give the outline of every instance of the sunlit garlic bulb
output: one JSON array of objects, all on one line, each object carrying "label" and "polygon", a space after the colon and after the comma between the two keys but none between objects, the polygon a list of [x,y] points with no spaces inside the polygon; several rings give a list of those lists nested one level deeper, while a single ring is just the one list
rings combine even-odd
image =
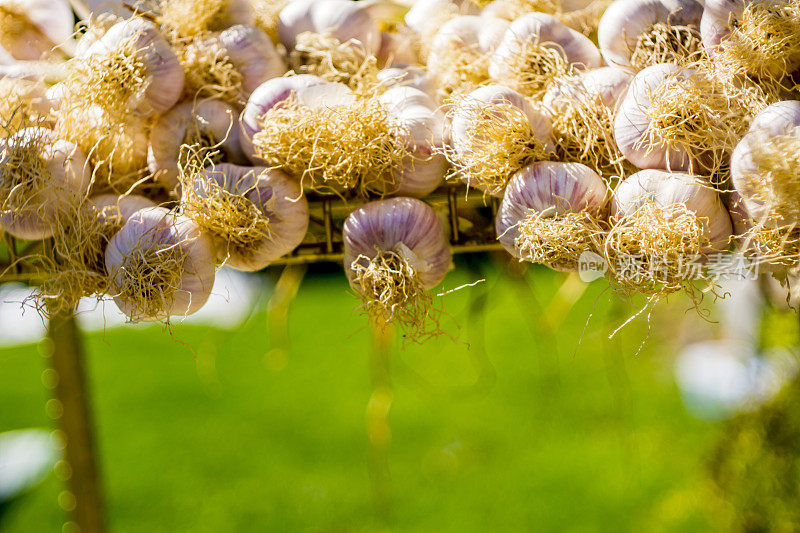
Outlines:
[{"label": "sunlit garlic bulb", "polygon": [[223,31],[216,35],[195,40],[183,47],[178,47],[178,54],[185,70],[186,78],[184,92],[189,98],[208,97],[219,98],[234,104],[244,104],[255,89],[269,79],[283,75],[286,71],[286,65],[270,39],[260,30],[251,26],[237,25]]},{"label": "sunlit garlic bulb", "polygon": [[699,52],[702,48],[699,29],[703,8],[702,4],[694,0],[615,0],[604,13],[598,28],[598,41],[603,57],[608,65],[620,67],[631,67],[639,69],[659,63],[689,61],[699,59]]},{"label": "sunlit garlic bulb", "polygon": [[422,197],[433,191],[443,180],[447,167],[447,161],[442,151],[443,145],[444,117],[432,99],[420,90],[410,87],[396,87],[388,90],[380,96],[380,102],[387,107],[389,114],[400,127],[409,154],[393,172],[394,177],[391,181],[394,185],[388,192],[399,195]]},{"label": "sunlit garlic bulb", "polygon": [[246,159],[241,147],[237,130],[238,117],[236,111],[228,104],[215,100],[202,100],[196,103],[186,102],[177,106],[159,118],[152,127],[148,153],[148,168],[155,178],[172,190],[177,186],[180,169],[195,159],[202,165],[223,160],[233,163],[244,163]]},{"label": "sunlit garlic bulb", "polygon": [[253,25],[255,21],[255,16],[249,0],[157,0],[158,21],[170,32],[180,37],[192,37],[208,31],[220,31],[239,24]]},{"label": "sunlit garlic bulb", "polygon": [[601,253],[605,230],[602,225],[608,196],[608,188],[600,177],[588,167],[577,163],[540,162],[531,164],[515,174],[509,182],[496,218],[496,231],[499,241],[511,255],[522,260],[545,264],[557,270],[576,270],[581,254],[585,252]]},{"label": "sunlit garlic bulb", "polygon": [[0,0],[0,47],[17,60],[38,60],[49,55],[58,47],[61,57],[74,53],[73,30],[73,17],[72,10],[67,0]]},{"label": "sunlit garlic bulb", "polygon": [[144,117],[167,111],[177,102],[183,91],[184,73],[177,57],[155,24],[141,18],[135,18],[115,24],[96,42],[89,47],[84,54],[76,59],[75,72],[68,82],[68,92],[74,100],[71,105],[76,106],[87,103],[101,106],[120,114],[131,113]]},{"label": "sunlit garlic bulb", "polygon": [[83,20],[81,24],[85,25],[86,29],[82,36],[78,40],[75,47],[75,56],[83,56],[94,43],[100,40],[107,31],[116,24],[122,21],[122,18],[112,13],[101,13],[91,16],[89,20]]},{"label": "sunlit garlic bulb", "polygon": [[547,158],[553,147],[550,137],[551,127],[549,118],[543,113],[533,108],[522,95],[511,89],[498,85],[488,85],[475,90],[455,105],[452,112],[451,141],[448,157],[454,165],[462,180],[470,186],[495,196],[502,196],[502,192],[510,176],[530,163]]},{"label": "sunlit garlic bulb", "polygon": [[261,270],[272,262],[295,249],[304,239],[309,223],[309,212],[307,202],[298,183],[282,172],[261,167],[247,167],[223,163],[208,168],[201,172],[188,176],[189,183],[185,183],[181,205],[183,214],[190,218],[206,233],[214,238],[219,262],[240,270],[251,271]]},{"label": "sunlit garlic bulb", "polygon": [[111,240],[105,252],[106,268],[111,279],[110,292],[118,306],[131,322],[148,321],[167,319],[171,316],[184,316],[194,313],[204,305],[211,293],[215,276],[215,254],[212,239],[200,231],[196,224],[184,216],[176,215],[162,207],[153,207],[140,210],[133,214],[118,233]]},{"label": "sunlit garlic bulb", "polygon": [[642,292],[663,293],[680,290],[699,276],[704,254],[725,251],[730,245],[732,230],[730,217],[716,190],[692,175],[658,170],[643,170],[628,177],[616,188],[611,208],[612,227],[605,243],[606,258],[615,280],[625,286],[632,287]]},{"label": "sunlit garlic bulb", "polygon": [[747,209],[755,221],[769,226],[800,223],[800,101],[788,100],[773,104],[757,115],[751,124],[748,132],[735,148],[731,157],[731,177],[734,186],[742,198]]},{"label": "sunlit garlic bulb", "polygon": [[344,246],[344,268],[351,286],[363,299],[365,312],[378,324],[393,323],[414,340],[421,340],[438,332],[438,313],[429,290],[441,282],[450,267],[451,255],[442,224],[433,209],[422,201],[410,198],[395,198],[368,203],[352,212],[345,222],[343,230]]},{"label": "sunlit garlic bulb", "polygon": [[442,0],[416,0],[404,17],[404,22],[407,27],[420,36],[423,43],[428,42],[439,29],[450,19],[460,15],[476,15],[480,12],[478,6],[469,0],[464,1]]},{"label": "sunlit garlic bulb", "polygon": [[568,74],[575,69],[579,70],[596,68],[603,65],[599,50],[587,37],[563,24],[553,16],[541,13],[532,13],[520,17],[510,24],[501,41],[490,57],[488,70],[490,78],[495,82],[504,84],[526,95],[541,97],[555,79]]},{"label": "sunlit garlic bulb", "polygon": [[0,227],[11,235],[25,240],[38,240],[50,237],[63,214],[79,202],[88,192],[91,179],[91,172],[84,155],[74,144],[57,138],[53,131],[42,127],[31,127],[20,131],[0,142]]}]

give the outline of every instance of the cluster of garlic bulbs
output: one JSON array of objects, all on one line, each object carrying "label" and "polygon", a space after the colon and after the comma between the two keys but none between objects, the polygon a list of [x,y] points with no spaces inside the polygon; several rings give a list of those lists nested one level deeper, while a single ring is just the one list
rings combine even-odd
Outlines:
[{"label": "cluster of garlic bulbs", "polygon": [[166,0],[143,2],[138,11],[90,16],[73,30],[64,23],[68,0],[2,0],[0,8],[0,80],[10,97],[0,108],[0,230],[20,239],[54,239],[50,254],[35,261],[50,280],[41,285],[48,308],[74,304],[80,296],[109,293],[132,320],[156,320],[197,311],[209,296],[217,266],[259,271],[302,244],[309,227],[308,193],[337,196],[354,207],[342,228],[344,266],[353,289],[364,298],[364,308],[378,323],[397,322],[417,338],[436,331],[437,306],[430,294],[451,266],[447,224],[423,199],[448,181],[467,185],[465,194],[501,199],[495,225],[497,240],[513,257],[563,270],[578,270],[583,253],[592,252],[607,261],[609,279],[631,290],[650,294],[679,290],[692,280],[682,266],[737,247],[787,271],[797,266],[800,180],[800,52],[800,0],[718,2],[687,0],[418,0],[409,6],[385,0]]}]

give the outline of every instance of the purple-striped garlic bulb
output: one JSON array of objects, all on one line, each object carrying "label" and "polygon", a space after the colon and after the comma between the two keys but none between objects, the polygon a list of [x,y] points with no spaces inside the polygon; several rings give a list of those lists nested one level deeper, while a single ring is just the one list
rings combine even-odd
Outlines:
[{"label": "purple-striped garlic bulb", "polygon": [[[247,157],[256,164],[261,161],[256,157],[253,145],[253,138],[262,128],[262,118],[268,111],[280,103],[293,98],[301,102],[313,103],[313,98],[304,96],[308,89],[314,86],[329,83],[319,77],[312,75],[299,75],[271,79],[256,88],[251,95],[241,116],[240,143]],[[315,95],[316,91],[308,94]]]},{"label": "purple-striped garlic bulb", "polygon": [[216,100],[203,100],[196,102],[184,102],[158,118],[151,131],[148,155],[148,167],[153,176],[171,190],[176,189],[181,171],[192,165],[203,167],[222,160],[239,164],[246,162],[246,158],[241,146],[237,128],[238,114],[229,104]]},{"label": "purple-striped garlic bulb", "polygon": [[307,202],[298,183],[279,170],[272,170],[265,167],[252,167],[221,163],[189,176],[189,182],[183,184],[182,213],[192,219],[203,231],[214,239],[218,261],[239,270],[254,271],[263,269],[272,262],[295,249],[304,239],[309,223],[309,211]]},{"label": "purple-striped garlic bulb", "polygon": [[545,159],[552,150],[550,119],[543,113],[533,108],[523,96],[514,90],[498,85],[487,85],[475,90],[455,105],[452,111],[451,146],[448,150],[448,157],[455,167],[461,179],[470,186],[494,196],[501,196],[507,182],[513,174],[528,164]]},{"label": "purple-striped garlic bulb", "polygon": [[417,199],[399,197],[368,203],[352,212],[346,220],[343,228],[344,248],[344,267],[351,286],[363,299],[365,312],[378,324],[396,323],[410,338],[418,340],[438,331],[437,313],[430,290],[442,281],[450,267],[451,253],[444,229],[437,215],[430,206]]},{"label": "purple-striped garlic bulb", "polygon": [[61,52],[61,58],[73,55],[75,44],[73,40],[73,17],[72,10],[67,0],[0,0],[0,48],[17,60],[23,61],[38,60],[51,55],[56,51]]},{"label": "purple-striped garlic bulb", "polygon": [[22,130],[7,138],[0,141],[0,228],[15,237],[28,240],[39,240],[51,237],[65,214],[82,200],[88,193],[91,180],[91,171],[84,155],[73,143],[58,138],[52,130],[40,127],[30,127]]},{"label": "purple-striped garlic bulb", "polygon": [[74,73],[66,80],[67,88],[65,92],[72,106],[98,105],[119,115],[132,113],[142,117],[149,117],[166,111],[176,104],[183,91],[184,79],[183,69],[176,55],[155,24],[142,18],[133,18],[115,24],[81,56],[75,58]]},{"label": "purple-striped garlic bulb", "polygon": [[189,98],[210,97],[222,99],[236,105],[243,105],[255,89],[267,80],[281,76],[286,72],[286,64],[267,35],[262,31],[252,26],[236,25],[212,36],[202,35],[177,48],[177,53],[185,71],[184,95]]},{"label": "purple-striped garlic bulb", "polygon": [[551,117],[555,151],[563,161],[583,162],[600,174],[606,176],[620,176],[624,173],[623,157],[617,146],[614,136],[614,114],[633,77],[628,71],[611,67],[602,67],[557,80],[548,90],[542,101],[543,108]]},{"label": "purple-striped garlic bulb", "polygon": [[544,264],[558,270],[575,271],[583,252],[602,253],[602,243],[605,232],[603,225],[608,197],[608,188],[601,178],[590,168],[578,163],[538,162],[523,168],[512,177],[507,187],[496,218],[496,233],[503,247],[513,256],[521,260]]},{"label": "purple-striped garlic bulb", "polygon": [[769,93],[780,93],[793,87],[792,77],[800,67],[800,8],[795,0],[764,1],[760,0],[707,0],[701,22],[701,34],[706,51],[721,71],[736,76],[749,76],[756,79]]},{"label": "purple-striped garlic bulb", "polygon": [[506,85],[527,96],[541,97],[556,79],[569,74],[576,70],[592,69],[602,66],[602,58],[598,49],[586,36],[566,26],[553,16],[542,13],[530,13],[517,19],[508,26],[500,43],[490,56],[488,72],[492,81]]},{"label": "purple-striped garlic bulb", "polygon": [[465,15],[455,17],[443,24],[431,41],[427,55],[427,68],[436,81],[443,95],[468,92],[489,79],[489,56],[499,44],[509,24],[508,21],[495,18]]},{"label": "purple-striped garlic bulb", "polygon": [[703,5],[695,0],[615,0],[607,9],[601,19],[598,28],[598,41],[603,57],[608,65],[619,67],[629,67],[640,69],[660,63],[674,63],[685,64],[699,59],[702,46],[699,27],[703,9]]},{"label": "purple-striped garlic bulb", "polygon": [[640,168],[663,169],[713,174],[723,165],[730,152],[744,133],[752,109],[747,99],[731,97],[732,88],[710,73],[692,69],[683,69],[676,64],[664,63],[645,68],[636,75],[616,114],[614,128],[617,145],[624,156],[632,163]]},{"label": "purple-striped garlic bulb", "polygon": [[605,256],[614,279],[622,285],[646,293],[664,293],[678,291],[700,276],[705,255],[715,252],[723,252],[730,246],[732,235],[731,219],[716,190],[690,174],[648,169],[633,174],[621,182],[614,192],[611,208],[611,228],[605,242]]},{"label": "purple-striped garlic bulb", "polygon": [[423,197],[432,192],[442,181],[446,173],[448,164],[443,152],[444,117],[430,97],[423,92],[412,87],[396,87],[389,89],[380,96],[379,100],[388,110],[391,117],[400,128],[402,137],[409,154],[392,171],[393,177],[390,181],[392,185],[387,192],[403,196]]},{"label": "purple-striped garlic bulb", "polygon": [[254,25],[255,17],[251,4],[251,0],[204,0],[200,3],[196,0],[156,0],[156,9],[158,22],[170,33],[180,37],[193,37],[209,31],[220,31],[239,24]]},{"label": "purple-striped garlic bulb", "polygon": [[131,322],[148,321],[167,319],[171,316],[184,316],[194,313],[204,305],[211,293],[215,277],[215,253],[212,239],[200,231],[197,225],[185,216],[175,214],[162,207],[153,207],[140,210],[133,214],[118,233],[113,236],[105,252],[106,269],[110,278],[110,293],[119,307]]},{"label": "purple-striped garlic bulb", "polygon": [[747,133],[732,152],[730,169],[732,182],[755,222],[762,225],[771,226],[797,225],[800,221],[800,100],[787,100],[770,105],[755,117]]}]

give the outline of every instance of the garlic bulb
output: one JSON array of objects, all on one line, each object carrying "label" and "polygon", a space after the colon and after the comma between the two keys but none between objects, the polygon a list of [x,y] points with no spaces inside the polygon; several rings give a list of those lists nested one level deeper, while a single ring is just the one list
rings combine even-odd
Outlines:
[{"label": "garlic bulb", "polygon": [[479,11],[477,5],[470,1],[436,0],[416,0],[404,17],[404,22],[406,26],[426,40],[433,36],[448,20],[459,15],[477,15]]},{"label": "garlic bulb", "polygon": [[606,260],[616,281],[622,285],[647,293],[666,293],[688,288],[687,283],[697,279],[704,254],[725,251],[731,243],[732,229],[730,216],[715,190],[689,174],[654,170],[643,170],[628,177],[615,189],[611,213],[613,225],[605,242]]},{"label": "garlic bulb", "polygon": [[555,78],[569,73],[571,69],[590,69],[602,66],[602,60],[599,50],[587,37],[563,24],[553,16],[542,13],[530,13],[519,18],[510,24],[503,36],[502,40],[490,56],[488,72],[493,81],[507,85],[526,95],[542,95]]},{"label": "garlic bulb", "polygon": [[424,337],[438,330],[436,311],[429,290],[441,282],[450,266],[450,251],[441,222],[434,211],[420,200],[401,197],[368,203],[354,211],[346,219],[343,230],[345,271],[351,286],[362,298],[367,314],[380,324],[393,322],[413,338]]},{"label": "garlic bulb", "polygon": [[213,36],[194,40],[178,52],[186,74],[184,93],[193,98],[203,96],[221,98],[231,103],[240,104],[245,103],[254,90],[265,81],[283,75],[286,71],[286,64],[267,35],[255,27],[243,25],[236,25]]},{"label": "garlic bulb", "polygon": [[185,184],[182,202],[182,211],[215,240],[218,260],[236,269],[248,271],[261,270],[277,259],[295,249],[305,237],[309,222],[308,204],[298,184],[282,172],[261,167],[247,167],[221,163],[191,177],[191,183]]},{"label": "garlic bulb", "polygon": [[91,172],[84,155],[74,144],[56,137],[52,130],[38,127],[24,129],[7,138],[2,140],[0,155],[0,228],[19,239],[38,240],[50,237],[64,212],[79,202],[88,192],[91,180]]},{"label": "garlic bulb", "polygon": [[255,21],[255,15],[249,0],[205,0],[201,2],[194,0],[157,0],[158,21],[168,30],[182,37],[192,37],[208,31],[220,31],[239,24],[254,25]]},{"label": "garlic bulb", "polygon": [[396,66],[383,69],[377,73],[377,80],[386,88],[391,88],[401,86],[414,88],[420,90],[430,97],[432,101],[436,101],[437,93],[435,82],[424,67],[408,66]]},{"label": "garlic bulb", "polygon": [[731,179],[753,219],[760,224],[797,224],[800,220],[800,197],[797,192],[800,184],[800,100],[787,100],[770,105],[754,118],[747,133],[735,148],[731,157]]},{"label": "garlic bulb", "polygon": [[513,173],[534,161],[544,159],[552,149],[550,120],[545,114],[533,108],[522,95],[511,89],[498,85],[487,85],[473,91],[454,107],[451,129],[451,146],[449,158],[458,171],[461,179],[469,185],[492,195],[501,196],[506,183]]},{"label": "garlic bulb", "polygon": [[17,60],[38,60],[52,52],[56,47],[67,56],[74,52],[73,31],[73,17],[72,10],[67,0],[0,0],[0,46]]},{"label": "garlic bulb", "polygon": [[135,18],[114,24],[102,38],[90,46],[84,55],[77,58],[75,75],[69,80],[71,93],[78,102],[88,101],[119,113],[133,112],[142,117],[148,117],[168,110],[178,101],[183,90],[184,74],[177,57],[154,23],[139,18]]},{"label": "garlic bulb", "polygon": [[245,153],[254,163],[259,161],[255,156],[252,140],[254,135],[261,130],[261,119],[265,113],[279,103],[291,98],[296,98],[306,102],[313,99],[302,97],[306,90],[314,86],[329,83],[321,78],[311,75],[300,75],[287,77],[274,78],[264,83],[253,91],[241,116],[240,143]]},{"label": "garlic bulb", "polygon": [[389,114],[400,127],[404,141],[409,153],[401,165],[393,170],[395,187],[391,192],[399,195],[423,197],[433,191],[443,180],[447,167],[447,160],[442,152],[443,140],[444,117],[430,97],[420,90],[410,87],[394,87],[381,94],[379,101],[388,109]]},{"label": "garlic bulb", "polygon": [[496,218],[496,233],[503,247],[513,256],[523,260],[542,263],[559,270],[575,270],[581,254],[586,251],[600,252],[604,231],[600,224],[603,217],[609,190],[600,177],[587,166],[575,163],[540,162],[530,165],[517,172],[509,182]]},{"label": "garlic bulb", "polygon": [[106,268],[111,280],[111,293],[116,303],[132,322],[166,319],[172,316],[184,316],[194,313],[205,304],[213,288],[215,273],[214,250],[211,238],[203,234],[193,222],[184,216],[176,215],[161,207],[153,207],[140,210],[133,214],[118,233],[111,240],[105,252]]},{"label": "garlic bulb", "polygon": [[279,38],[288,51],[295,47],[297,36],[304,32],[327,33],[341,43],[353,40],[358,41],[368,54],[375,55],[380,48],[381,36],[377,24],[370,14],[370,2],[354,2],[347,0],[293,0],[282,9],[279,16],[278,29]]},{"label": "garlic bulb", "polygon": [[500,19],[465,15],[456,17],[443,24],[431,41],[427,57],[427,69],[433,76],[444,94],[472,89],[488,79],[488,56],[499,44],[508,26],[508,22]]},{"label": "garlic bulb", "polygon": [[82,23],[86,25],[86,30],[76,43],[75,48],[75,56],[84,56],[90,47],[96,42],[100,40],[111,27],[123,20],[122,18],[114,14],[105,12],[107,13],[101,13],[96,16],[92,15],[89,20],[84,20]]},{"label": "garlic bulb", "polygon": [[639,69],[659,63],[696,59],[701,46],[699,29],[701,17],[703,13],[703,5],[695,0],[615,0],[604,13],[598,27],[598,41],[603,57],[608,65],[620,67],[633,67]]},{"label": "garlic bulb", "polygon": [[148,167],[153,176],[171,189],[176,188],[181,169],[193,163],[205,166],[210,162],[217,162],[221,159],[234,163],[244,163],[246,158],[240,144],[239,136],[236,131],[237,113],[229,104],[215,100],[203,100],[196,103],[188,102],[179,105],[160,117],[155,123],[151,131],[148,154]]}]

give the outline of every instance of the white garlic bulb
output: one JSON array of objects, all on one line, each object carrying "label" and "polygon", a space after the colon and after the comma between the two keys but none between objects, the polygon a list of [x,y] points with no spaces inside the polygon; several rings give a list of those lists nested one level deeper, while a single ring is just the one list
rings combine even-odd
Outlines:
[{"label": "white garlic bulb", "polygon": [[367,53],[374,55],[378,52],[381,42],[381,36],[376,22],[371,15],[368,2],[353,2],[349,0],[293,0],[280,12],[278,24],[278,34],[281,41],[288,51],[295,47],[297,36],[304,32],[328,33],[342,43],[352,40],[358,41]]},{"label": "white garlic bulb", "polygon": [[295,249],[304,239],[309,223],[309,212],[307,202],[298,183],[282,172],[261,167],[248,167],[222,163],[209,168],[193,177],[191,184],[184,188],[182,204],[184,213],[192,219],[215,240],[218,260],[238,270],[255,271],[263,269],[272,262]]},{"label": "white garlic bulb", "polygon": [[[229,104],[216,100],[202,100],[196,103],[186,102],[177,106],[159,117],[151,130],[148,154],[148,165],[150,172],[170,189],[177,187],[180,170],[179,165],[186,164],[187,160],[181,160],[182,156],[195,156],[202,159],[209,156],[213,159],[221,157],[232,163],[245,163],[246,157],[241,147],[237,127],[237,113]],[[189,151],[181,152],[185,145]]]},{"label": "white garlic bulb", "polygon": [[598,26],[598,41],[603,57],[608,65],[620,67],[643,66],[641,65],[632,65],[631,60],[641,37],[653,31],[655,26],[659,24],[669,27],[688,26],[699,29],[701,17],[703,13],[703,5],[695,0],[614,0],[604,13]]},{"label": "white garlic bulb", "polygon": [[131,322],[160,320],[175,316],[184,316],[194,313],[204,305],[211,293],[215,276],[214,248],[211,238],[201,233],[196,224],[186,217],[174,214],[162,207],[153,207],[136,211],[108,244],[105,254],[106,269],[111,280],[110,292],[118,306]]},{"label": "white garlic bulb", "polygon": [[0,46],[13,58],[21,61],[38,60],[50,53],[56,47],[67,56],[74,52],[73,31],[73,17],[72,10],[67,0],[0,0]]},{"label": "white garlic bulb", "polygon": [[73,143],[57,138],[51,130],[39,127],[25,128],[0,142],[0,227],[11,235],[21,239],[38,240],[50,237],[63,214],[76,205],[87,194],[91,181],[91,170],[84,155]]}]

